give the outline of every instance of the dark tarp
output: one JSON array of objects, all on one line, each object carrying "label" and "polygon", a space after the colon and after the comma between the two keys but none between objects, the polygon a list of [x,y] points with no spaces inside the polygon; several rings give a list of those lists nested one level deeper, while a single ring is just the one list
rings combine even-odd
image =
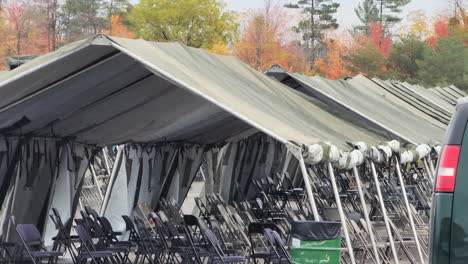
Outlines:
[{"label": "dark tarp", "polygon": [[291,237],[303,241],[317,241],[332,240],[341,237],[341,222],[326,222],[304,221],[294,221],[291,226]]}]

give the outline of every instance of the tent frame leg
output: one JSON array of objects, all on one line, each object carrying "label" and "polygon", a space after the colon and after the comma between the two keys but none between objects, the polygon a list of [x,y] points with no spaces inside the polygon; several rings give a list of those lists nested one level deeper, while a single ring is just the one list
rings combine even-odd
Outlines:
[{"label": "tent frame leg", "polygon": [[358,191],[359,197],[363,212],[362,212],[364,216],[372,246],[373,251],[376,263],[381,263],[380,258],[375,239],[371,222],[369,218],[369,215],[362,188],[362,185],[357,167],[353,167],[353,173],[355,178]]},{"label": "tent frame leg", "polygon": [[339,195],[338,188],[336,183],[336,179],[331,162],[327,162],[328,171],[330,176],[336,204],[337,204],[338,210],[342,224],[343,229],[346,243],[351,262],[353,264],[355,264],[355,258],[353,249],[347,225],[347,220],[343,210],[341,200]]},{"label": "tent frame leg", "polygon": [[[433,187],[435,184],[435,179],[434,174],[433,174],[431,169],[428,164],[428,161],[425,156],[423,159],[423,161],[427,175],[430,176],[427,178],[429,178],[432,185]],[[399,171],[400,173],[400,170]]]},{"label": "tent frame leg", "polygon": [[423,264],[425,263],[424,258],[419,239],[417,233],[413,218],[412,211],[408,200],[407,193],[405,187],[405,183],[404,183],[398,158],[399,157],[395,157],[396,168],[398,177],[400,184],[402,194],[410,223],[412,231],[416,245],[419,257],[420,263]]},{"label": "tent frame leg", "polygon": [[93,179],[95,183],[95,185],[98,191],[99,196],[103,202],[104,198],[101,188],[101,185],[98,179],[92,162],[89,163],[89,168],[91,172]]},{"label": "tent frame leg", "polygon": [[309,178],[309,175],[307,171],[303,157],[302,158],[302,154],[299,158],[299,162],[300,168],[302,172],[304,183],[307,193],[309,201],[315,221],[320,221],[321,219],[317,209],[311,185]]},{"label": "tent frame leg", "polygon": [[283,166],[281,172],[280,180],[277,187],[278,188],[280,187],[284,180],[284,177],[289,165],[292,155],[292,153],[287,149],[286,155]]},{"label": "tent frame leg", "polygon": [[376,188],[379,201],[381,209],[381,211],[384,221],[388,237],[389,243],[390,241],[391,250],[393,255],[394,263],[397,264],[399,263],[398,256],[395,246],[391,228],[389,222],[385,206],[383,201],[383,197],[381,191],[380,185],[376,171],[375,165],[373,161],[370,161],[371,169]]},{"label": "tent frame leg", "polygon": [[110,176],[109,183],[106,190],[101,208],[99,215],[103,217],[108,204],[108,202],[110,198],[114,183],[118,173],[116,164],[121,158],[123,150],[124,147],[118,145],[117,149],[117,153],[115,161],[116,162],[113,167],[112,172]]}]

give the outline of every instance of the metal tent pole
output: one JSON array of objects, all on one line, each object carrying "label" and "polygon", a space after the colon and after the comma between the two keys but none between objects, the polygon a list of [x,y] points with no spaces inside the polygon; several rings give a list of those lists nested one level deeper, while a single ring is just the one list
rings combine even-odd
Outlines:
[{"label": "metal tent pole", "polygon": [[395,264],[399,264],[397,252],[395,246],[393,237],[392,233],[387,214],[383,200],[383,196],[382,195],[378,178],[376,171],[374,162],[371,159],[370,163],[373,177],[375,184],[382,213],[385,225],[393,256],[393,257]]},{"label": "metal tent pole", "polygon": [[431,156],[428,156],[427,159],[428,162],[433,176],[435,179],[436,173],[433,162],[432,161],[429,157]]},{"label": "metal tent pole", "polygon": [[102,149],[104,159],[107,172],[109,176],[111,175],[111,171],[110,169],[109,162],[107,154],[108,152],[108,148],[106,147]]},{"label": "metal tent pole", "polygon": [[424,165],[428,176],[429,176],[430,181],[434,186],[435,182],[435,178],[433,173],[432,172],[432,171],[429,166],[426,157],[424,157],[423,160]]},{"label": "metal tent pole", "polygon": [[343,229],[345,236],[346,243],[348,251],[351,261],[352,264],[355,264],[355,258],[348,229],[347,226],[347,220],[345,215],[344,214],[342,206],[341,201],[336,183],[336,180],[331,162],[327,162],[328,169],[331,180],[333,190],[340,217],[342,223]]},{"label": "metal tent pole", "polygon": [[287,151],[284,163],[281,171],[280,180],[277,187],[279,188],[283,182],[284,178],[284,176],[288,168],[288,166],[290,162],[292,155],[292,154],[287,148],[286,152]]},{"label": "metal tent pole", "polygon": [[98,190],[98,193],[102,202],[104,199],[104,197],[101,189],[101,185],[98,180],[93,164],[90,161],[89,166],[93,179]]},{"label": "metal tent pole", "polygon": [[[117,165],[117,164],[121,158],[123,150],[123,147],[119,146],[118,148],[117,146],[117,153],[115,161],[109,181],[100,212],[100,216],[103,216],[104,214],[110,198],[114,183],[118,173],[117,169],[119,169]],[[126,161],[122,161],[120,162],[124,162]]]},{"label": "metal tent pole", "polygon": [[304,182],[306,189],[310,205],[311,205],[312,210],[315,222],[316,221],[320,221],[321,219],[318,212],[315,202],[314,197],[309,178],[303,157],[300,154],[299,163],[303,176]]},{"label": "metal tent pole", "polygon": [[408,216],[410,223],[413,235],[415,240],[418,253],[420,261],[421,264],[425,264],[423,253],[421,249],[420,241],[419,240],[414,222],[411,208],[408,199],[405,187],[398,158],[396,156],[395,158],[397,174],[399,179],[400,185],[402,192],[403,197],[408,214]]},{"label": "metal tent pole", "polygon": [[375,259],[377,263],[381,263],[379,254],[375,240],[372,227],[371,222],[369,218],[369,214],[367,209],[367,205],[366,205],[359,173],[356,166],[353,169],[353,173],[355,177],[359,196],[362,208],[368,231],[370,237],[373,250]]}]

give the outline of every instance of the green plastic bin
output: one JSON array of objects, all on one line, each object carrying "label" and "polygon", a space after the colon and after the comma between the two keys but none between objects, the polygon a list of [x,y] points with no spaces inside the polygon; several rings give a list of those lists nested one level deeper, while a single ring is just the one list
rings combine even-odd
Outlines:
[{"label": "green plastic bin", "polygon": [[293,224],[291,235],[292,236],[291,243],[291,259],[293,264],[340,264],[341,232],[341,223],[332,222],[299,221],[294,223]]}]

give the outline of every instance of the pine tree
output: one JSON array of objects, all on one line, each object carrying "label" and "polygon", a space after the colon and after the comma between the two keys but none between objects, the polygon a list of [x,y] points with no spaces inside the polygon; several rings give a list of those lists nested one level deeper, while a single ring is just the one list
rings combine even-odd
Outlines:
[{"label": "pine tree", "polygon": [[377,21],[381,23],[387,30],[392,25],[402,20],[402,18],[398,16],[402,12],[401,8],[408,4],[412,0],[364,0],[364,2],[355,9],[355,11],[358,17],[363,24],[361,27],[365,27],[371,22],[377,18]]},{"label": "pine tree", "polygon": [[379,10],[374,0],[364,0],[363,2],[356,7],[354,11],[362,24],[363,25],[355,26],[354,29],[358,31],[362,31],[369,35],[370,32],[369,25],[374,22],[380,21],[379,20]]},{"label": "pine tree", "polygon": [[336,13],[340,5],[333,0],[299,0],[296,4],[288,4],[284,6],[289,8],[302,9],[302,12],[308,16],[305,20],[301,21],[295,28],[296,31],[302,35],[303,44],[308,52],[308,60],[311,61],[311,65],[313,65],[314,60],[321,57],[321,51],[324,51],[325,46],[323,42],[323,34],[325,30],[335,29],[339,27],[337,20],[334,16]]}]

